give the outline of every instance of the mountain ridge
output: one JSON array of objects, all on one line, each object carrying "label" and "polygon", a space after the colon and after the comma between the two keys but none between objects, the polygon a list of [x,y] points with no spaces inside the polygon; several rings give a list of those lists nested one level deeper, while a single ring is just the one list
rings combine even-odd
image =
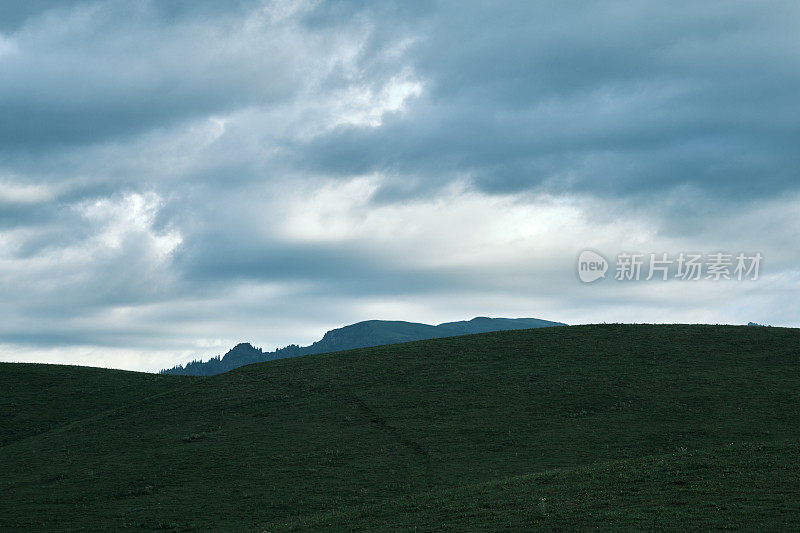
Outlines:
[{"label": "mountain ridge", "polygon": [[407,342],[491,332],[561,326],[568,324],[534,318],[502,318],[476,317],[470,320],[447,322],[436,325],[403,321],[371,320],[363,321],[327,331],[320,340],[304,347],[294,344],[267,353],[247,342],[237,344],[223,356],[218,355],[206,361],[195,360],[183,365],[161,370],[160,374],[177,375],[209,376],[219,374],[249,364],[293,357]]}]

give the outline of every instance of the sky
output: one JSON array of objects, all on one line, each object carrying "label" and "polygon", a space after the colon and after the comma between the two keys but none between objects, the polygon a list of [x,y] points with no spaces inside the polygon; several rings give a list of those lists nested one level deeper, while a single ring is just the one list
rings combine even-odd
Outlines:
[{"label": "sky", "polygon": [[[608,322],[703,323],[800,325],[800,2],[787,1],[479,1],[235,0],[31,0],[0,3],[0,361],[64,363],[151,371],[222,353],[243,340],[269,350],[292,343],[309,344],[331,329],[369,318],[436,323],[479,316],[534,317],[574,324]],[[699,254],[722,254],[760,256],[758,278],[680,280],[676,263],[663,278],[616,280],[620,255]],[[580,281],[577,258],[588,249],[608,260],[607,276],[588,284]]]}]

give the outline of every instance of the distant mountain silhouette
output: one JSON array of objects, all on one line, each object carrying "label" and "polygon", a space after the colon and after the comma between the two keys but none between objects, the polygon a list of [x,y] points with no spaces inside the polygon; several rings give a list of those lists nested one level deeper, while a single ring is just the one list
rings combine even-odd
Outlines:
[{"label": "distant mountain silhouette", "polygon": [[399,321],[370,320],[349,325],[326,332],[322,339],[309,346],[303,347],[292,345],[270,352],[266,352],[247,343],[237,344],[222,357],[216,356],[207,361],[195,360],[185,366],[177,365],[159,373],[201,376],[216,375],[249,364],[305,355],[339,351],[420,340],[508,330],[528,329],[567,325],[563,323],[531,318],[520,318],[516,319],[477,317],[467,321],[448,322],[437,325]]},{"label": "distant mountain silhouette", "polygon": [[496,331],[527,329],[565,325],[566,324],[533,318],[518,318],[516,319],[500,318],[477,317],[467,321],[450,322],[439,324],[436,328],[445,328],[449,330],[457,330],[465,334],[472,334]]}]

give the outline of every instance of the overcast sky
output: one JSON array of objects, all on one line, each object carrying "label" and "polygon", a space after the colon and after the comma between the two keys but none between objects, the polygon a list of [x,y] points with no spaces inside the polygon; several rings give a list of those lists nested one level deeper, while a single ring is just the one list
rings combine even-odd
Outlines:
[{"label": "overcast sky", "polygon": [[[482,316],[533,317],[569,322],[672,322],[800,324],[800,2],[787,1],[417,1],[107,1],[30,0],[0,3],[0,360],[70,363],[151,371],[223,352],[242,340],[270,350],[291,343],[309,344],[331,328],[370,318],[438,322]],[[622,253],[759,252],[764,256],[758,281],[614,281],[614,259]],[[576,257],[587,247],[600,252],[612,262],[607,278],[585,285],[577,277]]]}]

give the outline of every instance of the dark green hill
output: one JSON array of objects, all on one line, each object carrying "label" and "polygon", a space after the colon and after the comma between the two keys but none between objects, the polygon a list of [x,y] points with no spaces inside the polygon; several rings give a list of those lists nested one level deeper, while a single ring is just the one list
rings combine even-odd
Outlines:
[{"label": "dark green hill", "polygon": [[434,326],[426,324],[401,321],[369,320],[349,325],[326,332],[322,339],[306,347],[291,345],[272,352],[264,352],[248,343],[239,343],[222,357],[218,356],[206,361],[199,360],[191,362],[185,366],[179,365],[167,370],[162,370],[162,374],[205,376],[215,375],[249,364],[305,355],[325,353],[368,347],[422,340],[488,332],[558,326],[566,325],[562,323],[530,318],[520,318],[516,319],[477,317],[469,321],[451,322]]},{"label": "dark green hill", "polygon": [[108,410],[172,390],[179,385],[187,382],[185,378],[85,367],[36,364],[18,364],[0,363],[0,446],[79,420],[88,418]]},{"label": "dark green hill", "polygon": [[525,530],[529,529],[608,530],[730,530],[785,531],[797,529],[800,494],[800,470],[797,466],[800,449],[798,442],[777,442],[763,445],[739,444],[703,450],[597,463],[589,466],[559,469],[388,500],[380,504],[349,507],[308,517],[270,524],[266,530],[403,530],[414,524],[436,524],[436,528],[460,531],[482,529]]},{"label": "dark green hill", "polygon": [[172,391],[130,403],[120,398],[116,408],[0,447],[0,529],[134,528],[257,530],[303,527],[422,529],[535,525],[567,529],[572,527],[675,528],[680,524],[797,530],[800,520],[797,498],[800,421],[800,331],[780,328],[602,325],[511,331],[438,339],[282,360],[248,366],[212,378],[186,379]]}]

